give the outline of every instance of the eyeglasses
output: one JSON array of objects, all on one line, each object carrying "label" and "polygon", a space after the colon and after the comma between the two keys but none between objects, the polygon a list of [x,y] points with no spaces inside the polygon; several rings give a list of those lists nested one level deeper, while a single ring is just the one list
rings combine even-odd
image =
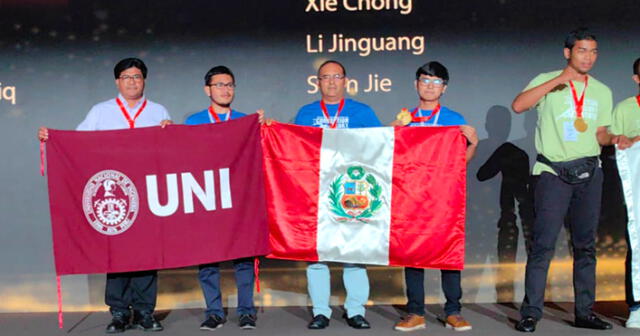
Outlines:
[{"label": "eyeglasses", "polygon": [[430,83],[437,87],[443,86],[445,84],[444,80],[440,79],[421,78],[418,78],[419,82],[425,85],[429,85]]},{"label": "eyeglasses", "polygon": [[134,74],[136,75],[122,75],[118,78],[125,81],[132,79],[135,81],[139,81],[143,79],[143,76],[139,74]]},{"label": "eyeglasses", "polygon": [[321,80],[323,80],[328,81],[332,79],[339,80],[341,80],[345,78],[345,76],[341,74],[336,74],[332,75],[322,75],[317,77]]},{"label": "eyeglasses", "polygon": [[228,88],[229,89],[233,89],[236,87],[235,83],[232,82],[228,83],[216,82],[218,83],[212,83],[207,86],[214,87],[220,89],[224,87]]}]

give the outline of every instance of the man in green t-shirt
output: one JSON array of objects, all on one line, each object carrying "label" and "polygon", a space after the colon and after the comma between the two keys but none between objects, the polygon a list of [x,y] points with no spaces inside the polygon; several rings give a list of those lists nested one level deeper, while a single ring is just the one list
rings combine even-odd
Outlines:
[{"label": "man in green t-shirt", "polygon": [[600,210],[603,177],[597,157],[600,153],[601,146],[616,144],[622,149],[629,147],[631,143],[625,136],[609,134],[608,127],[611,123],[612,94],[609,88],[588,74],[597,59],[598,51],[595,35],[583,28],[570,32],[565,41],[564,54],[568,64],[563,70],[540,74],[513,100],[512,108],[518,114],[536,106],[539,114],[535,137],[535,143],[538,156],[532,175],[539,175],[535,190],[534,200],[536,217],[532,230],[532,243],[527,262],[525,280],[525,297],[520,311],[522,318],[515,327],[518,331],[533,332],[542,314],[547,276],[558,234],[568,214],[574,258],[575,327],[595,329],[612,329],[611,324],[600,319],[591,311],[595,298],[595,280],[596,260],[595,239]]},{"label": "man in green t-shirt", "polygon": [[[633,96],[626,99],[617,104],[613,112],[613,117],[612,132],[622,134],[628,137],[634,143],[640,141],[640,92],[637,96]],[[625,296],[630,312],[629,317],[626,323],[626,328],[640,328],[640,298],[634,298],[633,293],[633,285],[631,277],[631,260],[632,252],[638,251],[631,251],[631,245],[627,240],[627,253],[625,263]],[[633,64],[633,75],[632,79],[640,86],[640,57]]]},{"label": "man in green t-shirt", "polygon": [[[640,93],[639,95],[630,97],[618,103],[613,111],[613,121],[611,131],[617,134],[623,134],[634,142],[640,141]],[[636,84],[640,86],[640,58],[637,58],[633,64],[633,74],[632,78]]]}]

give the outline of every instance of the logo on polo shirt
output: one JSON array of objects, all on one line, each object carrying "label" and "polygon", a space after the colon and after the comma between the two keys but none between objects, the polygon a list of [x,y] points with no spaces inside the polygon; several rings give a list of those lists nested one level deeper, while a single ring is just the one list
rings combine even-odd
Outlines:
[{"label": "logo on polo shirt", "polygon": [[117,235],[122,233],[129,229],[133,224],[139,211],[139,199],[137,189],[131,180],[124,174],[115,170],[103,170],[91,177],[85,186],[82,200],[83,208],[86,218],[91,226],[97,231],[106,235]]}]

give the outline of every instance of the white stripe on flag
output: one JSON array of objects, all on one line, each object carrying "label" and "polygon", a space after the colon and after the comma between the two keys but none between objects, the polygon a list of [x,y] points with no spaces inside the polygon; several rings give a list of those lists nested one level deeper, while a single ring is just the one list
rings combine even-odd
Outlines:
[{"label": "white stripe on flag", "polygon": [[[319,261],[330,261],[387,265],[389,261],[389,242],[391,195],[394,143],[394,129],[389,127],[379,128],[349,129],[324,129],[320,158],[317,249]],[[377,211],[371,207],[379,204]],[[378,189],[379,193],[373,190]]]},{"label": "white stripe on flag", "polygon": [[633,287],[633,296],[640,299],[640,252],[640,225],[637,220],[638,215],[640,215],[640,145],[636,144],[632,147],[625,150],[620,150],[616,149],[616,159],[620,177],[622,182],[623,189],[628,215],[628,221],[627,228],[629,236],[629,248],[633,251],[631,265],[631,276]]}]

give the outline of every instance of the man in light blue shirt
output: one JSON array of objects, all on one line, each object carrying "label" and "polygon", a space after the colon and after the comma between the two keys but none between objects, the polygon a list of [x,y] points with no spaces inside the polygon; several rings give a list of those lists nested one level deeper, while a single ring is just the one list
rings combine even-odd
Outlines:
[{"label": "man in light blue shirt", "polygon": [[[123,105],[129,117],[133,120],[139,110],[146,101],[146,104],[134,122],[134,128],[154,126],[160,125],[164,120],[170,120],[170,117],[165,107],[149,100],[143,96],[138,99],[126,99],[120,92],[117,97],[97,104],[93,106],[83,121],[77,126],[76,130],[81,131],[106,130],[112,130],[130,128],[127,117],[123,114],[121,109],[117,102],[118,99]],[[119,112],[114,115],[114,111]]]},{"label": "man in light blue shirt", "polygon": [[[145,98],[144,91],[147,68],[142,60],[135,58],[127,58],[120,61],[114,68],[115,84],[119,92],[117,97],[95,105],[76,129],[82,131],[110,130],[154,126],[165,126],[172,123],[169,114],[164,107]],[[146,331],[161,331],[164,327],[152,316],[156,305],[157,289],[157,271],[152,270],[138,272],[108,273],[105,291],[105,303],[109,306],[113,321],[106,328],[106,333],[119,333],[131,328],[140,329]],[[46,127],[40,127],[38,134],[40,141],[46,141],[48,137],[48,131]],[[133,322],[129,323],[132,317],[131,310],[133,310]]]}]

